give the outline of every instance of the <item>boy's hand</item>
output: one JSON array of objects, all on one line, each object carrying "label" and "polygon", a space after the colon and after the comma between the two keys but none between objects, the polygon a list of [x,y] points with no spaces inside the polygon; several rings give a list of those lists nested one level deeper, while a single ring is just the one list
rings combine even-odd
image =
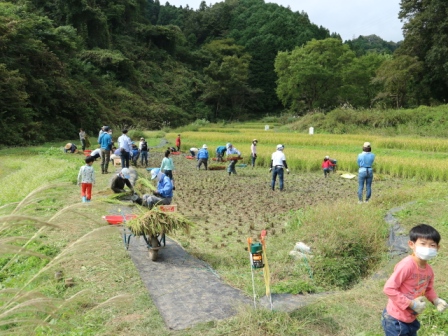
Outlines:
[{"label": "boy's hand", "polygon": [[426,306],[426,304],[425,300],[423,296],[420,296],[412,301],[411,308],[413,310],[418,314],[422,313],[424,310]]},{"label": "boy's hand", "polygon": [[438,298],[436,298],[433,303],[434,305],[440,313],[444,312],[448,307],[448,305],[446,301],[442,299]]}]

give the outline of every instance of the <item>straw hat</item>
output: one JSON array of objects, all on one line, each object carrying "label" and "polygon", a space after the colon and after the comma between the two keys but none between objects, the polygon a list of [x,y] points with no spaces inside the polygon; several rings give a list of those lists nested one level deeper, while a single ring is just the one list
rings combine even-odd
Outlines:
[{"label": "straw hat", "polygon": [[71,143],[67,143],[64,148],[67,150],[71,149],[72,145]]},{"label": "straw hat", "polygon": [[371,146],[370,142],[365,142],[363,146],[364,147],[371,147]]}]

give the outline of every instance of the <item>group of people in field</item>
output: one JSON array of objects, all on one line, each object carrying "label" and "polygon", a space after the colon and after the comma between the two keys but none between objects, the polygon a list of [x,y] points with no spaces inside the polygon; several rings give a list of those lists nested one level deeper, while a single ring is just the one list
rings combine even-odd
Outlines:
[{"label": "group of people in field", "polygon": [[[434,272],[428,261],[436,257],[439,249],[441,237],[438,231],[428,224],[419,224],[410,230],[408,244],[413,253],[402,260],[396,265],[393,273],[384,285],[384,292],[388,297],[388,303],[382,314],[382,325],[386,336],[394,336],[399,335],[416,336],[421,324],[416,317],[426,309],[426,302],[425,298],[433,304],[440,313],[448,308],[447,302],[439,297],[434,290]],[[122,136],[118,139],[122,168],[113,178],[111,188],[116,193],[124,192],[125,185],[133,192],[133,201],[150,208],[157,204],[170,204],[173,196],[174,184],[173,174],[174,164],[170,156],[173,150],[180,151],[181,141],[179,134],[176,140],[176,148],[166,149],[160,168],[151,169],[151,179],[157,179],[157,190],[152,194],[146,194],[141,197],[135,194],[132,179],[132,172],[129,168],[129,159],[132,148],[132,142],[126,134],[128,130],[123,130]],[[371,186],[373,179],[373,166],[375,159],[370,142],[364,142],[361,153],[357,156],[358,172],[358,203],[369,202],[371,196]],[[289,172],[283,145],[279,144],[271,156],[271,161],[269,170],[272,174],[270,189],[274,190],[278,176],[280,191],[284,189],[284,172]],[[96,158],[92,155],[85,158],[85,164],[79,171],[78,182],[81,186],[82,202],[90,202],[92,185],[95,181],[95,175],[92,165]],[[101,163],[102,173],[107,175],[109,158],[112,145],[111,131],[106,125],[100,132],[98,140],[100,147],[99,155],[102,159]],[[204,144],[201,149],[191,148],[190,153],[198,159],[197,170],[203,165],[206,170],[209,157],[207,145]],[[216,148],[216,154],[217,160],[222,161],[225,155],[234,155],[238,157],[242,154],[230,143]],[[321,163],[325,178],[335,168],[336,162],[327,155]],[[138,147],[140,156],[147,166],[147,156],[148,148],[143,137]],[[258,140],[254,139],[251,145],[251,166],[255,167]],[[231,160],[227,169],[228,174],[236,174],[235,165],[237,160]],[[364,187],[366,191],[364,200]],[[71,146],[67,150],[72,150]]]},{"label": "group of people in field", "polygon": [[[97,158],[101,158],[101,168],[102,174],[109,174],[109,164],[115,159],[121,160],[121,170],[114,175],[111,180],[111,190],[115,193],[123,193],[126,186],[133,194],[136,202],[151,208],[157,204],[170,204],[172,200],[173,190],[175,190],[173,174],[174,166],[172,159],[170,157],[171,149],[167,150],[161,164],[161,168],[155,168],[151,170],[151,179],[157,179],[158,182],[157,189],[152,195],[143,195],[143,198],[138,197],[134,190],[134,185],[137,179],[137,172],[129,166],[132,161],[136,167],[138,158],[140,158],[142,166],[148,167],[149,147],[147,141],[141,136],[138,146],[129,138],[127,129],[122,129],[122,134],[117,140],[118,144],[118,148],[114,146],[112,135],[112,129],[107,126],[103,126],[99,132],[98,137],[99,148],[95,149],[85,159],[85,165],[80,168],[78,175],[78,184],[81,188],[81,198],[82,202],[90,202],[92,195],[92,187],[95,182],[95,173],[92,165]],[[82,140],[87,135],[79,133],[83,148],[85,149],[85,144]]]}]

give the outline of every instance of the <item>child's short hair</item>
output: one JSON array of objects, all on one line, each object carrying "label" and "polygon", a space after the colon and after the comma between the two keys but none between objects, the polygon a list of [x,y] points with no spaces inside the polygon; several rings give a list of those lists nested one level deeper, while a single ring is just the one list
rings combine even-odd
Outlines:
[{"label": "child's short hair", "polygon": [[166,150],[165,155],[165,157],[168,157],[170,155],[171,151],[170,150]]},{"label": "child's short hair", "polygon": [[409,233],[410,241],[415,242],[420,238],[424,239],[428,239],[432,240],[438,244],[440,243],[441,237],[438,231],[431,226],[426,224],[419,224],[411,229]]},{"label": "child's short hair", "polygon": [[96,159],[91,156],[87,156],[85,159],[85,163],[87,164],[96,161],[94,160]]}]

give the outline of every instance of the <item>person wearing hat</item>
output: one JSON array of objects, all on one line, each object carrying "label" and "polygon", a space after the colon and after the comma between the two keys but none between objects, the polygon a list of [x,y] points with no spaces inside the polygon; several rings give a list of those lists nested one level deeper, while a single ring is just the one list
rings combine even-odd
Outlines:
[{"label": "person wearing hat", "polygon": [[147,168],[148,164],[148,145],[146,141],[143,137],[141,137],[139,145],[140,156],[141,160],[141,164],[143,167],[143,163],[145,160],[145,165]]},{"label": "person wearing hat", "polygon": [[201,166],[203,163],[206,171],[208,169],[207,166],[208,165],[209,153],[207,149],[207,145],[205,143],[199,151],[198,150],[197,159],[198,163],[197,168],[199,171]]},{"label": "person wearing hat", "polygon": [[226,146],[219,146],[216,148],[216,152],[217,162],[221,162],[223,161],[223,157],[227,150]]},{"label": "person wearing hat", "polygon": [[108,167],[110,160],[110,152],[112,148],[112,138],[110,134],[109,135],[110,128],[107,126],[103,127],[103,131],[99,137],[99,141],[101,148],[101,166],[102,174],[108,174]]},{"label": "person wearing hat", "polygon": [[128,131],[127,129],[123,129],[122,131],[122,135],[118,138],[118,142],[121,153],[121,163],[122,169],[125,168],[129,168],[129,162],[131,154],[130,154],[132,150],[132,143],[131,139],[127,136]]},{"label": "person wearing hat", "polygon": [[191,147],[193,148],[189,148],[191,149],[189,150],[191,155],[193,158],[196,157],[197,152],[198,154],[199,149],[195,147]]},{"label": "person wearing hat", "polygon": [[[226,146],[226,155],[227,157],[230,155],[236,155],[240,156],[241,154],[231,143],[227,143]],[[235,168],[236,166],[237,160],[230,160],[229,167],[228,165],[227,171],[230,177],[231,173],[232,173],[236,175],[237,173]]]},{"label": "person wearing hat", "polygon": [[181,136],[179,133],[178,136],[177,136],[175,144],[177,148],[177,151],[180,151],[181,143]]},{"label": "person wearing hat", "polygon": [[358,155],[357,162],[359,167],[358,174],[358,180],[359,184],[358,189],[358,204],[363,203],[363,196],[364,184],[366,189],[366,195],[365,202],[369,201],[371,197],[371,186],[373,179],[373,172],[372,168],[375,158],[375,154],[371,153],[371,146],[370,142],[365,142],[363,145],[363,152]]},{"label": "person wearing hat", "polygon": [[288,169],[285,155],[283,151],[284,149],[284,145],[280,144],[276,148],[276,152],[273,153],[271,157],[271,164],[269,172],[272,172],[271,189],[275,191],[275,186],[277,175],[279,178],[279,190],[283,192],[284,184],[284,168],[289,174],[289,169]]},{"label": "person wearing hat", "polygon": [[67,143],[64,147],[64,151],[65,153],[69,152],[72,153],[76,153],[78,152],[77,147],[74,143]]},{"label": "person wearing hat", "polygon": [[173,188],[172,184],[171,179],[167,176],[158,168],[151,169],[151,180],[157,179],[158,183],[157,186],[157,190],[151,195],[147,194],[143,195],[142,205],[152,208],[156,205],[167,205],[171,204],[173,195]]},{"label": "person wearing hat", "polygon": [[258,141],[259,140],[255,139],[252,141],[251,148],[251,161],[252,167],[253,169],[255,165],[255,161],[257,157],[257,153],[256,148]]},{"label": "person wearing hat", "polygon": [[134,189],[132,184],[130,180],[131,178],[131,173],[129,168],[123,168],[120,172],[113,177],[111,181],[111,188],[114,192],[115,193],[122,193],[126,191],[124,189],[125,185],[134,193]]},{"label": "person wearing hat", "polygon": [[330,173],[335,165],[332,161],[329,156],[325,156],[324,160],[322,163],[322,168],[324,173],[325,179],[329,173],[330,175]]}]

